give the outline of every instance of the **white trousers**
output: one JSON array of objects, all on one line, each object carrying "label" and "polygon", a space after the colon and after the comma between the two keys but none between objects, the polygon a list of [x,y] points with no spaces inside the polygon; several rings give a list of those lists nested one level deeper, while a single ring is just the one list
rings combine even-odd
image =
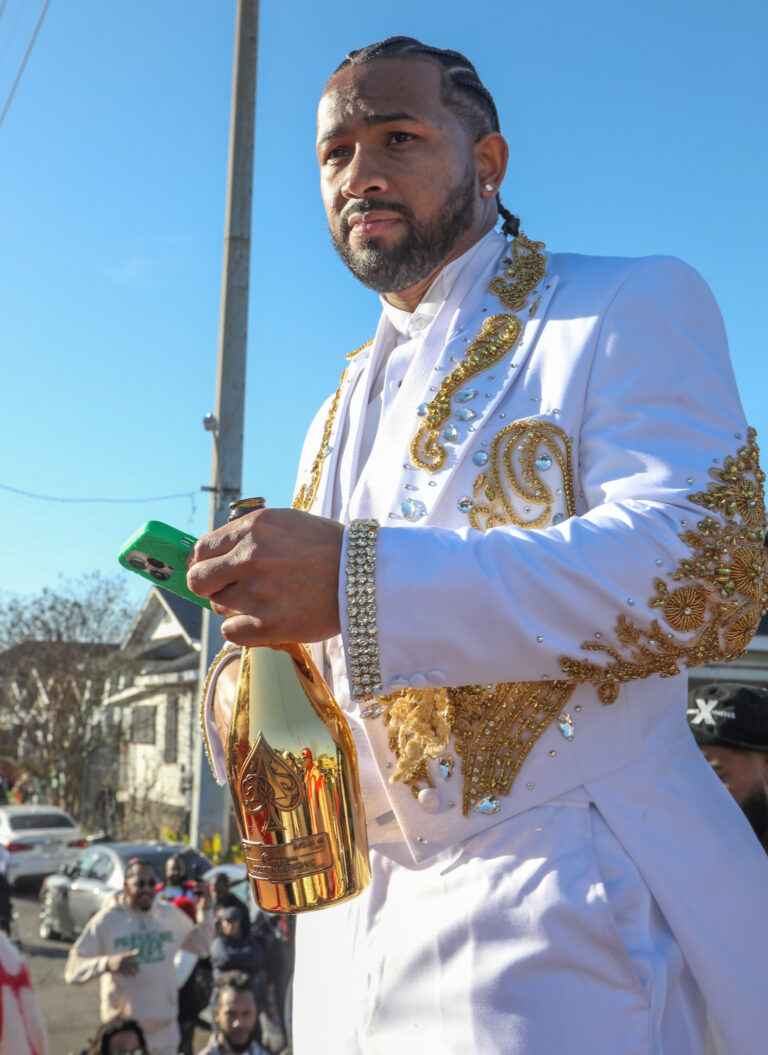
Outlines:
[{"label": "white trousers", "polygon": [[371,887],[349,904],[299,917],[294,1002],[294,1055],[421,1055],[429,1050],[445,1055],[702,1055],[707,1049],[704,1002],[671,932],[636,867],[581,788],[571,796],[531,809],[425,864],[408,869],[373,850]]}]

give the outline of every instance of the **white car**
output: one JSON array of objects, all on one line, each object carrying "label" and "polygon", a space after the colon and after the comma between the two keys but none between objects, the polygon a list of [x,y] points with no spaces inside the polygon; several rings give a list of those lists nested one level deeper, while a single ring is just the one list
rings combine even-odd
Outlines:
[{"label": "white car", "polygon": [[37,805],[17,805],[13,806],[0,806],[0,845],[4,851],[7,881],[12,885],[21,879],[40,879],[55,872],[62,866],[75,860],[87,843],[85,836],[71,816],[59,807]]}]

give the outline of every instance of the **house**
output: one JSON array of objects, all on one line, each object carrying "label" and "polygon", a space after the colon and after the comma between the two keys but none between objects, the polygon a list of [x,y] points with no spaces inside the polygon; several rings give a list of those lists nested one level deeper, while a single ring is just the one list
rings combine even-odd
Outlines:
[{"label": "house", "polygon": [[199,680],[201,608],[169,592],[153,586],[117,652],[119,673],[111,677],[105,692],[101,719],[115,730],[117,749],[116,765],[114,747],[90,776],[90,795],[93,802],[99,798],[104,820],[101,824],[110,834],[133,839],[160,837],[165,828],[177,834],[188,834],[193,782],[194,752],[199,749]]}]

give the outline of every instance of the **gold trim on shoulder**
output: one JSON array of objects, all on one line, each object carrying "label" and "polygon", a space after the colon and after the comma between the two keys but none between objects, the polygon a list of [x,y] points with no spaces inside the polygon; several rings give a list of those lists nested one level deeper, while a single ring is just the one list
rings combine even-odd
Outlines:
[{"label": "gold trim on shoulder", "polygon": [[230,653],[236,650],[240,650],[240,646],[227,642],[214,658],[207,670],[206,677],[202,693],[200,716],[200,723],[204,748],[214,779],[218,779],[214,765],[205,720],[206,704],[209,690],[214,673],[221,660]]},{"label": "gold trim on shoulder", "polygon": [[[480,332],[468,345],[463,358],[443,381],[437,394],[426,406],[422,421],[410,445],[411,462],[418,468],[433,473],[443,466],[447,457],[446,447],[440,442],[442,429],[452,410],[451,401],[456,392],[473,377],[499,362],[515,347],[523,332],[524,324],[517,315],[495,314],[485,319]],[[503,273],[492,280],[488,289],[501,300],[502,306],[511,311],[522,311],[537,285],[546,275],[546,259],[542,254],[544,243],[531,241],[521,232],[511,244],[512,260]]]},{"label": "gold trim on shoulder", "polygon": [[746,444],[720,468],[709,470],[714,481],[706,490],[689,495],[689,499],[712,513],[680,535],[690,551],[690,557],[681,560],[671,579],[686,584],[673,588],[662,578],[656,578],[649,607],[659,610],[664,622],[654,619],[645,627],[620,614],[615,627],[617,647],[588,640],[582,644],[582,650],[603,653],[610,660],[605,665],[570,657],[560,659],[562,672],[579,682],[592,682],[602,703],[614,703],[622,682],[653,676],[670,677],[679,674],[682,666],[688,669],[714,660],[729,661],[739,656],[747,646],[768,606],[768,554],[762,544],[767,526],[763,484],[766,476],[760,468],[755,429],[749,429]]},{"label": "gold trim on shoulder", "polygon": [[543,528],[551,523],[554,505],[561,504],[564,508],[563,519],[575,515],[571,442],[564,430],[550,422],[537,419],[524,419],[507,425],[491,441],[487,468],[477,476],[474,486],[475,502],[469,513],[469,521],[473,527],[483,531],[497,526],[508,525],[529,529]]},{"label": "gold trim on shoulder", "polygon": [[[343,385],[347,375],[347,368],[341,375],[338,387],[333,397],[325,422],[320,446],[311,466],[309,483],[300,487],[293,501],[292,508],[306,511],[310,510],[316,498],[324,463],[330,452],[328,445],[340,398]],[[372,338],[364,344],[346,355],[346,359],[352,359],[374,342]]]}]

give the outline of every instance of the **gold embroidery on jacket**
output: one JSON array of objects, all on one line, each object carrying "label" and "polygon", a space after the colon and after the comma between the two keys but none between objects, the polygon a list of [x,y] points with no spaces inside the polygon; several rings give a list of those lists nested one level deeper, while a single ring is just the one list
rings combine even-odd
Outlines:
[{"label": "gold embroidery on jacket", "polygon": [[[451,400],[455,393],[473,377],[499,362],[514,348],[523,332],[523,322],[515,315],[494,314],[485,319],[479,334],[468,344],[464,357],[442,382],[437,394],[426,406],[426,411],[410,446],[411,459],[416,468],[435,473],[446,461],[447,451],[439,441],[442,429],[452,410]],[[511,245],[512,261],[503,273],[492,280],[488,289],[501,300],[502,306],[511,311],[522,311],[534,289],[546,273],[546,260],[541,252],[545,243],[531,241],[521,232]]]},{"label": "gold embroidery on jacket", "polygon": [[746,649],[768,604],[768,556],[763,546],[766,512],[762,485],[766,477],[759,466],[755,429],[748,429],[747,442],[734,457],[727,457],[723,467],[709,470],[714,482],[705,490],[690,495],[688,499],[710,511],[698,524],[680,535],[692,554],[681,560],[671,579],[684,584],[672,589],[662,578],[656,578],[649,607],[660,610],[665,625],[655,618],[648,626],[639,626],[621,614],[614,629],[619,647],[589,641],[582,643],[582,650],[604,653],[610,659],[605,665],[566,656],[560,660],[563,673],[579,682],[592,682],[602,703],[613,704],[622,682],[653,676],[670,677],[680,673],[681,667],[690,668],[715,660],[732,661]]},{"label": "gold embroidery on jacket", "polygon": [[534,529],[549,526],[558,497],[562,496],[567,518],[575,514],[570,438],[561,428],[549,422],[535,419],[525,419],[506,426],[491,441],[488,466],[476,479],[474,485],[475,503],[469,513],[469,521],[473,527],[484,531],[497,526],[512,524],[516,527]]},{"label": "gold embroidery on jacket", "polygon": [[463,776],[462,811],[467,817],[473,806],[488,795],[508,795],[516,776],[533,746],[551,722],[566,707],[576,683],[561,680],[465,686],[445,689],[407,690],[395,697],[384,697],[387,707],[383,719],[389,730],[389,747],[399,761],[390,781],[403,780],[417,797],[420,788],[434,786],[427,762],[439,757],[446,749],[453,734]]},{"label": "gold embroidery on jacket", "polygon": [[[324,424],[324,428],[319,450],[311,466],[309,483],[301,486],[294,499],[292,507],[303,511],[310,510],[316,498],[324,463],[330,452],[328,445],[341,394],[342,389],[347,373],[346,368],[341,376],[339,385],[334,395]],[[348,354],[346,358],[350,360],[372,343],[372,339]]]}]

